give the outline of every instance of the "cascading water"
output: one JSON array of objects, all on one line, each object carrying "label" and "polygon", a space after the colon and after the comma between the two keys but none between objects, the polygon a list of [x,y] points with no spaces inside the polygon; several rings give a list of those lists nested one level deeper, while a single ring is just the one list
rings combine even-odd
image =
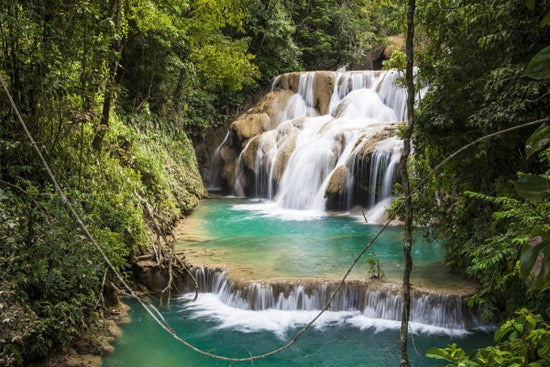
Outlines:
[{"label": "cascading water", "polygon": [[[284,75],[274,81],[271,96],[282,90],[295,90],[284,102],[268,108],[263,102],[263,110],[259,109],[257,114],[271,115],[269,127],[257,124],[243,128],[243,124],[233,128],[235,136],[241,139],[242,150],[238,150],[238,160],[234,167],[235,172],[233,186],[236,195],[264,197],[275,202],[281,208],[322,212],[327,209],[346,210],[357,204],[371,208],[390,197],[395,178],[395,164],[399,158],[399,140],[393,139],[391,148],[384,144],[377,143],[395,135],[397,122],[404,121],[406,114],[406,91],[396,83],[401,74],[396,71],[363,71],[359,72],[312,72]],[[357,165],[362,165],[362,170],[357,170]]]},{"label": "cascading water", "polygon": [[[341,166],[353,166],[355,157],[363,146],[357,144],[360,139],[369,137],[381,128],[383,124],[398,121],[395,111],[383,103],[377,91],[379,90],[390,96],[388,90],[393,88],[398,100],[387,98],[390,105],[401,106],[403,101],[399,89],[393,83],[396,73],[381,73],[377,79],[374,72],[356,73],[339,73],[336,80],[329,107],[330,114],[321,117],[298,120],[298,127],[293,120],[286,122],[296,126],[295,134],[291,134],[285,139],[296,139],[295,146],[280,180],[278,192],[274,199],[284,208],[322,211],[326,208],[325,203],[326,189],[336,169]],[[313,103],[312,72],[300,77],[299,91],[294,98],[300,97],[309,108]],[[383,181],[391,186],[388,194],[387,185],[384,195],[377,195],[380,200],[368,202],[369,206],[374,207],[377,202],[387,198],[393,182],[393,167],[382,164],[376,166],[376,175],[389,173]],[[373,151],[373,161],[380,156],[388,156],[387,151]],[[276,128],[278,137],[284,141],[285,134]],[[352,202],[352,194],[347,192],[348,202]],[[371,191],[376,192],[376,181],[374,187],[371,183]],[[294,113],[293,118],[304,117]],[[274,181],[271,176],[268,181]]]},{"label": "cascading water", "polygon": [[209,185],[207,189],[210,192],[218,192],[222,190],[221,174],[222,164],[222,159],[220,153],[220,149],[226,142],[229,136],[229,131],[225,136],[222,142],[215,150],[211,157],[210,166],[212,170],[210,173],[209,181]]},{"label": "cascading water", "polygon": [[[200,267],[193,269],[193,273],[199,285],[201,292],[214,294],[218,299],[226,305],[237,309],[250,310],[312,311],[322,309],[335,291],[338,283],[317,282],[313,281],[295,284],[271,282],[267,284],[253,283],[238,285],[233,281],[221,270]],[[446,295],[416,292],[413,296],[411,307],[411,322],[435,332],[452,333],[464,333],[470,330],[483,327],[473,311],[464,305],[462,297],[457,295]],[[395,326],[392,321],[399,321],[401,317],[401,297],[398,291],[383,290],[369,290],[363,282],[352,282],[346,284],[333,300],[330,305],[329,311],[354,312],[356,316],[361,316],[368,319],[386,320]],[[187,289],[194,289],[193,283],[187,282]],[[183,299],[187,299],[192,295],[188,294]]]},{"label": "cascading water", "polygon": [[370,171],[370,186],[372,191],[369,196],[369,206],[374,207],[377,203],[390,197],[392,193],[393,184],[395,183],[395,172],[401,156],[402,142],[397,139],[390,138],[381,142],[376,145],[376,149],[372,155]]}]

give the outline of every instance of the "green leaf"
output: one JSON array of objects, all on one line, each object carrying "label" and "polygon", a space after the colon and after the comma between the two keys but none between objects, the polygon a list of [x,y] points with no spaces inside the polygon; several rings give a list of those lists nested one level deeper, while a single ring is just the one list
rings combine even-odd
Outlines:
[{"label": "green leaf", "polygon": [[514,182],[514,187],[517,193],[527,200],[537,202],[541,202],[547,197],[550,192],[550,180],[544,176],[541,175],[525,174],[520,176],[516,182]]},{"label": "green leaf", "polygon": [[543,19],[541,22],[540,27],[542,28],[549,24],[550,22],[550,11]]},{"label": "green leaf", "polygon": [[533,154],[539,151],[544,148],[550,144],[550,124],[545,123],[539,127],[527,140],[526,145],[526,154],[528,158]]},{"label": "green leaf", "polygon": [[525,0],[525,3],[528,9],[530,10],[534,10],[535,6],[535,0]]},{"label": "green leaf", "polygon": [[550,233],[544,232],[531,237],[528,244],[523,248],[520,260],[520,273],[523,279],[524,279],[531,289],[543,291],[550,288]]},{"label": "green leaf", "polygon": [[539,52],[531,59],[526,68],[525,75],[534,79],[544,79],[550,77],[550,46],[543,49]]},{"label": "green leaf", "polygon": [[509,332],[509,325],[506,323],[501,326],[501,327],[497,329],[494,335],[494,339],[496,342],[500,342],[505,335]]},{"label": "green leaf", "polygon": [[448,352],[445,350],[438,348],[429,348],[426,352],[426,357],[431,358],[437,359],[448,360],[450,361]]},{"label": "green leaf", "polygon": [[536,322],[534,318],[531,314],[527,314],[525,317],[527,322],[532,325],[535,326],[536,324]]}]

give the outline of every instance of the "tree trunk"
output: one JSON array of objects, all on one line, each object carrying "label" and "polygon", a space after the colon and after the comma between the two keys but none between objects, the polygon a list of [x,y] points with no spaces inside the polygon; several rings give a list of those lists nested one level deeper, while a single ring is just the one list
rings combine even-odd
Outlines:
[{"label": "tree trunk", "polygon": [[115,25],[115,36],[112,42],[111,50],[113,54],[113,58],[109,66],[109,74],[105,89],[105,95],[103,104],[100,124],[92,143],[92,147],[96,150],[100,150],[101,148],[104,136],[109,127],[109,123],[110,113],[114,92],[116,77],[119,61],[120,54],[122,50],[121,30],[122,5],[123,0],[111,0],[109,6],[108,17],[113,18]]},{"label": "tree trunk", "polygon": [[412,202],[410,195],[411,191],[407,164],[411,148],[411,138],[414,126],[414,95],[415,97],[413,68],[414,62],[413,56],[414,24],[415,0],[409,0],[407,12],[406,62],[407,106],[407,114],[408,122],[404,138],[404,148],[401,160],[401,171],[403,187],[405,198],[404,238],[404,245],[403,249],[405,264],[403,274],[403,282],[402,291],[403,303],[400,338],[401,344],[401,356],[400,367],[409,367],[410,363],[408,358],[407,347],[408,328],[410,313],[411,296],[410,279],[412,268],[411,248],[413,243],[412,232],[413,213]]}]

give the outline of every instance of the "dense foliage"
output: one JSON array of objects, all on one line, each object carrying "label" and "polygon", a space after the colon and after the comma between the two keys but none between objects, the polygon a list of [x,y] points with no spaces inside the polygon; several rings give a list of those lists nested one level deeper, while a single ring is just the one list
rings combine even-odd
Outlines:
[{"label": "dense foliage", "polygon": [[234,115],[238,106],[257,90],[268,86],[273,77],[286,72],[301,70],[332,70],[340,67],[363,68],[368,52],[385,44],[388,35],[402,31],[399,1],[379,0],[344,1],[340,0],[319,0],[311,1],[213,0],[203,1],[191,0],[186,2],[168,1],[153,5],[146,1],[128,15],[128,28],[122,52],[120,79],[126,98],[124,105],[135,112],[146,106],[154,113],[160,113],[196,132],[205,127],[223,125]]},{"label": "dense foliage", "polygon": [[[172,224],[204,194],[190,141],[182,130],[173,126],[167,115],[152,115],[148,109],[142,109],[138,115],[116,108],[105,108],[108,94],[115,107],[124,100],[118,97],[122,87],[116,72],[121,51],[116,41],[129,34],[130,12],[139,10],[140,2],[124,8],[125,15],[114,21],[117,6],[122,4],[112,0],[109,4],[59,1],[3,2],[0,26],[2,53],[0,57],[1,73],[26,123],[69,198],[117,269],[124,273],[130,271],[130,259],[155,240],[159,224]],[[24,134],[5,95],[0,101],[0,278],[0,365],[19,365],[69,347],[84,334],[92,336],[101,331],[96,320],[113,299],[112,274],[69,214]],[[98,135],[102,131],[99,148],[93,149],[92,143]]]},{"label": "dense foliage", "polygon": [[[462,146],[486,134],[546,117],[550,114],[550,83],[543,79],[535,80],[524,75],[525,68],[531,58],[545,46],[550,38],[550,29],[539,25],[550,9],[547,2],[515,0],[457,2],[448,0],[419,1],[418,14],[427,40],[419,62],[424,80],[430,84],[431,90],[419,107],[415,137],[416,154],[415,171],[419,179],[444,158]],[[470,301],[479,306],[485,317],[511,316],[516,309],[525,306],[548,317],[549,292],[530,292],[520,275],[520,258],[522,249],[534,231],[548,226],[548,196],[540,203],[526,202],[513,188],[518,172],[540,173],[546,170],[548,161],[534,155],[528,158],[525,153],[525,143],[537,126],[497,136],[473,147],[445,166],[416,198],[419,222],[435,224],[433,233],[445,239],[448,251],[447,262],[453,267],[480,281],[482,289]]]},{"label": "dense foliage", "polygon": [[469,355],[455,344],[443,349],[434,348],[427,351],[426,355],[431,358],[442,360],[449,362],[446,366],[462,366],[467,367],[490,366],[519,366],[542,367],[550,364],[550,325],[539,316],[531,314],[526,309],[520,309],[512,319],[506,321],[495,333],[495,346],[490,346],[478,350]]}]

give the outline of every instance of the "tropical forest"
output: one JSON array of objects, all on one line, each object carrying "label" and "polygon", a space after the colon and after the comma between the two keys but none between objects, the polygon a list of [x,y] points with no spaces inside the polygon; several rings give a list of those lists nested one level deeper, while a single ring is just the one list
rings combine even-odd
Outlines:
[{"label": "tropical forest", "polygon": [[507,366],[550,367],[550,1],[539,0],[0,0],[0,366],[176,367],[229,366],[370,366]]}]

